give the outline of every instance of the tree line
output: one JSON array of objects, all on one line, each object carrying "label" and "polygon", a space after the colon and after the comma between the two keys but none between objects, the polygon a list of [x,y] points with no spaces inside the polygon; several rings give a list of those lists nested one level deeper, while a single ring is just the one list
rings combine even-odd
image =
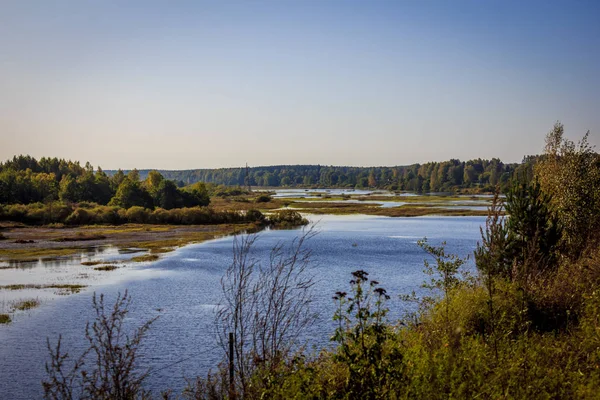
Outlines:
[{"label": "tree line", "polygon": [[[531,177],[534,165],[539,156],[526,156],[521,163],[512,163],[506,164],[496,158],[490,160],[478,159],[463,161],[452,159],[448,161],[390,167],[363,167],[304,165],[286,165],[253,167],[209,169],[179,170],[175,171],[163,170],[158,171],[168,179],[175,180],[180,186],[201,182],[232,186],[291,187],[329,187],[352,188],[374,188],[420,192],[447,192],[472,188],[491,192],[496,185],[500,185],[503,189],[507,189],[510,180],[517,174],[526,174]],[[150,170],[139,170],[140,175],[143,180]],[[109,175],[118,171],[108,171]]]},{"label": "tree line", "polygon": [[135,170],[125,173],[120,170],[110,175],[103,171],[99,166],[96,170],[89,162],[83,166],[78,162],[54,158],[42,158],[38,161],[34,157],[21,155],[0,164],[0,204],[28,204],[40,202],[45,203],[59,201],[66,203],[88,202],[125,208],[136,206],[152,209],[158,207],[166,210],[185,207],[206,206],[210,201],[206,186],[200,182],[181,188],[155,170],[145,173],[144,180],[140,180],[140,174]]}]

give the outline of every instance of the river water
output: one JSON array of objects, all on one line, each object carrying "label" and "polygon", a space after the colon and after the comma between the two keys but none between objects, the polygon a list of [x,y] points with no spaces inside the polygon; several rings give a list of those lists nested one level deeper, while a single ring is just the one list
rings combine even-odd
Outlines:
[{"label": "river water", "polygon": [[[48,358],[46,337],[54,343],[62,333],[64,349],[77,355],[85,346],[84,331],[86,321],[92,320],[91,300],[93,292],[104,293],[110,305],[118,293],[127,290],[133,299],[127,323],[134,327],[155,316],[160,317],[152,326],[142,348],[141,364],[154,369],[145,385],[157,396],[161,389],[171,388],[178,392],[185,386],[185,377],[204,375],[211,369],[215,369],[224,354],[217,344],[214,326],[214,312],[220,297],[220,279],[231,261],[233,238],[224,238],[181,248],[152,263],[131,266],[118,273],[118,278],[101,281],[80,293],[56,298],[29,312],[11,324],[0,326],[0,398],[23,399],[40,398],[42,394],[41,382],[45,375],[44,365]],[[339,290],[347,291],[351,272],[360,269],[368,271],[371,278],[378,280],[391,296],[389,318],[394,321],[402,317],[410,306],[402,303],[397,296],[415,291],[422,294],[421,284],[426,277],[422,271],[425,254],[416,241],[426,236],[433,245],[447,241],[447,250],[464,257],[472,253],[479,238],[479,227],[484,224],[485,217],[442,217],[396,218],[351,215],[347,216],[314,216],[313,220],[319,233],[306,244],[312,252],[312,271],[317,278],[314,303],[320,319],[302,336],[309,349],[330,346],[329,338],[334,328],[331,318],[334,311],[333,294]],[[281,241],[288,243],[300,234],[301,230],[262,231],[254,249],[257,258],[266,259],[271,248]],[[465,268],[474,268],[471,260]]]}]

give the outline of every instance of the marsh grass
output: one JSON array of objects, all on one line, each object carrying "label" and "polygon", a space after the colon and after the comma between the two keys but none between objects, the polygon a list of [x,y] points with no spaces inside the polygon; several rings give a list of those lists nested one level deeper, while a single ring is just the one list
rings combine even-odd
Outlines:
[{"label": "marsh grass", "polygon": [[74,293],[78,293],[87,285],[71,284],[45,284],[47,285],[39,284],[12,284],[10,285],[6,285],[0,286],[0,290],[14,290],[37,289],[59,289],[67,292]]},{"label": "marsh grass", "polygon": [[30,248],[20,248],[0,249],[0,257],[11,259],[8,261],[15,261],[19,262],[28,261],[37,261],[42,257],[46,258],[66,256],[70,256],[82,250],[78,248]]},{"label": "marsh grass", "polygon": [[0,314],[0,324],[7,324],[11,322],[11,319],[9,314]]},{"label": "marsh grass", "polygon": [[108,238],[104,235],[98,234],[91,234],[87,235],[82,233],[83,232],[79,232],[76,236],[66,237],[57,238],[52,241],[59,242],[70,242],[85,241],[102,240]]},{"label": "marsh grass", "polygon": [[119,267],[115,265],[102,265],[104,266],[95,267],[94,270],[99,271],[112,271],[118,269]]},{"label": "marsh grass", "polygon": [[[98,238],[102,236],[107,243],[114,243],[126,249],[132,249],[132,253],[148,250],[155,254],[166,253],[172,251],[176,248],[192,243],[197,243],[243,232],[254,232],[261,228],[254,223],[225,223],[227,224],[178,226],[172,225],[153,225],[131,224],[111,227],[85,226],[73,229],[75,237],[93,237]],[[75,240],[72,247],[21,247],[0,249],[0,261],[11,263],[50,261],[81,252],[81,247],[76,247]],[[25,228],[31,230],[26,234],[27,238],[33,238],[39,241],[63,242],[64,231],[58,238],[56,232],[35,228]],[[92,265],[105,264],[105,262],[90,264],[90,261],[85,261],[81,265]],[[158,235],[146,235],[146,232],[154,232]],[[73,237],[72,233],[69,237]]]},{"label": "marsh grass", "polygon": [[100,260],[96,260],[94,261],[89,261],[81,262],[81,265],[86,266],[93,266],[103,264],[117,264],[117,261],[108,261]]},{"label": "marsh grass", "polygon": [[415,217],[432,215],[445,216],[487,216],[487,210],[464,209],[459,207],[445,208],[431,204],[415,206],[411,205],[406,205],[395,207],[383,208],[378,204],[370,203],[366,204],[354,203],[348,203],[302,202],[297,202],[290,205],[290,208],[299,209],[309,213],[323,215],[321,214],[341,215],[358,214],[382,216],[397,217]]},{"label": "marsh grass", "polygon": [[131,258],[131,261],[136,262],[148,262],[155,261],[159,259],[159,256],[155,254],[145,254],[147,255],[136,256]]},{"label": "marsh grass", "polygon": [[32,309],[37,307],[41,305],[41,303],[39,299],[35,299],[31,299],[21,300],[14,303],[13,305],[13,309],[15,310],[24,311]]}]

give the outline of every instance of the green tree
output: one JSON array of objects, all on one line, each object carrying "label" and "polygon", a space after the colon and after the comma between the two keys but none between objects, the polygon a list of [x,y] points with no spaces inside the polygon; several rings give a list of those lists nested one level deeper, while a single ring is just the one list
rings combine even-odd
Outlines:
[{"label": "green tree", "polygon": [[558,245],[562,233],[557,220],[550,210],[551,196],[541,191],[540,184],[536,182],[530,183],[522,183],[515,181],[506,196],[506,210],[510,216],[507,220],[506,224],[510,241],[510,249],[512,257],[520,268],[524,268],[526,261],[530,264],[529,268],[536,268],[526,273],[544,272],[548,268],[557,265],[556,260]]},{"label": "green tree", "polygon": [[61,201],[68,202],[75,202],[79,201],[79,189],[76,181],[69,175],[64,175],[60,182],[59,193],[59,197]]},{"label": "green tree", "polygon": [[155,194],[155,193],[158,189],[160,185],[164,180],[164,177],[157,171],[154,170],[149,172],[147,177],[145,181],[145,185],[148,191],[153,195]]},{"label": "green tree", "polygon": [[111,181],[103,170],[99,166],[95,175],[94,201],[98,203],[103,205],[108,204],[115,192],[112,190]]},{"label": "green tree", "polygon": [[187,193],[186,200],[186,207],[195,206],[208,206],[210,203],[210,199],[208,190],[205,183],[201,182],[196,183],[186,188],[184,193]]},{"label": "green tree", "polygon": [[182,203],[182,198],[177,187],[173,181],[167,180],[162,180],[155,191],[154,204],[159,207],[166,209],[178,208],[179,203]]},{"label": "green tree", "polygon": [[588,143],[588,131],[577,145],[564,137],[564,127],[561,123],[557,122],[546,138],[545,154],[535,167],[535,175],[539,182],[543,192],[551,195],[551,206],[556,213],[563,227],[563,239],[572,259],[578,258],[589,245],[596,243],[600,229],[600,163],[598,155]]},{"label": "green tree", "polygon": [[119,206],[125,208],[129,208],[133,206],[139,206],[152,209],[153,207],[153,200],[149,193],[140,185],[139,181],[132,181],[126,177],[118,188],[116,193],[109,203],[109,205]]}]

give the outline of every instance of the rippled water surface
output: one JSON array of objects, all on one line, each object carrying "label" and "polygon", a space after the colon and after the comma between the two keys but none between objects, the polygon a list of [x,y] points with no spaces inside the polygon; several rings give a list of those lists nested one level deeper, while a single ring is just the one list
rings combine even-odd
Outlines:
[{"label": "rippled water surface", "polygon": [[[41,381],[44,376],[44,364],[47,359],[46,337],[54,341],[62,333],[64,348],[75,354],[86,345],[83,334],[86,321],[92,320],[91,299],[93,290],[104,293],[110,303],[118,293],[127,289],[133,298],[129,322],[133,327],[152,317],[159,315],[146,340],[142,357],[143,365],[154,368],[155,372],[148,377],[147,386],[157,395],[160,389],[172,388],[179,392],[185,385],[184,377],[203,375],[217,366],[222,354],[217,344],[213,326],[215,308],[220,298],[220,280],[232,257],[232,238],[225,238],[182,248],[153,263],[131,267],[134,273],[121,276],[118,280],[108,280],[80,293],[46,302],[11,324],[0,327],[0,397],[8,399],[41,398]],[[484,217],[444,217],[398,218],[358,216],[317,216],[319,234],[307,243],[313,253],[313,270],[317,278],[315,305],[321,316],[319,320],[304,337],[309,346],[326,347],[333,329],[331,317],[335,308],[331,298],[336,290],[347,290],[351,271],[364,269],[392,294],[390,319],[400,318],[406,310],[397,295],[417,290],[425,277],[422,271],[425,254],[415,243],[426,235],[434,245],[447,240],[449,251],[465,256],[473,252],[479,237],[479,228],[484,222]],[[274,245],[281,241],[290,241],[299,235],[299,230],[262,232],[254,250],[257,257],[264,259]],[[186,358],[190,359],[167,368],[170,364]]]}]

